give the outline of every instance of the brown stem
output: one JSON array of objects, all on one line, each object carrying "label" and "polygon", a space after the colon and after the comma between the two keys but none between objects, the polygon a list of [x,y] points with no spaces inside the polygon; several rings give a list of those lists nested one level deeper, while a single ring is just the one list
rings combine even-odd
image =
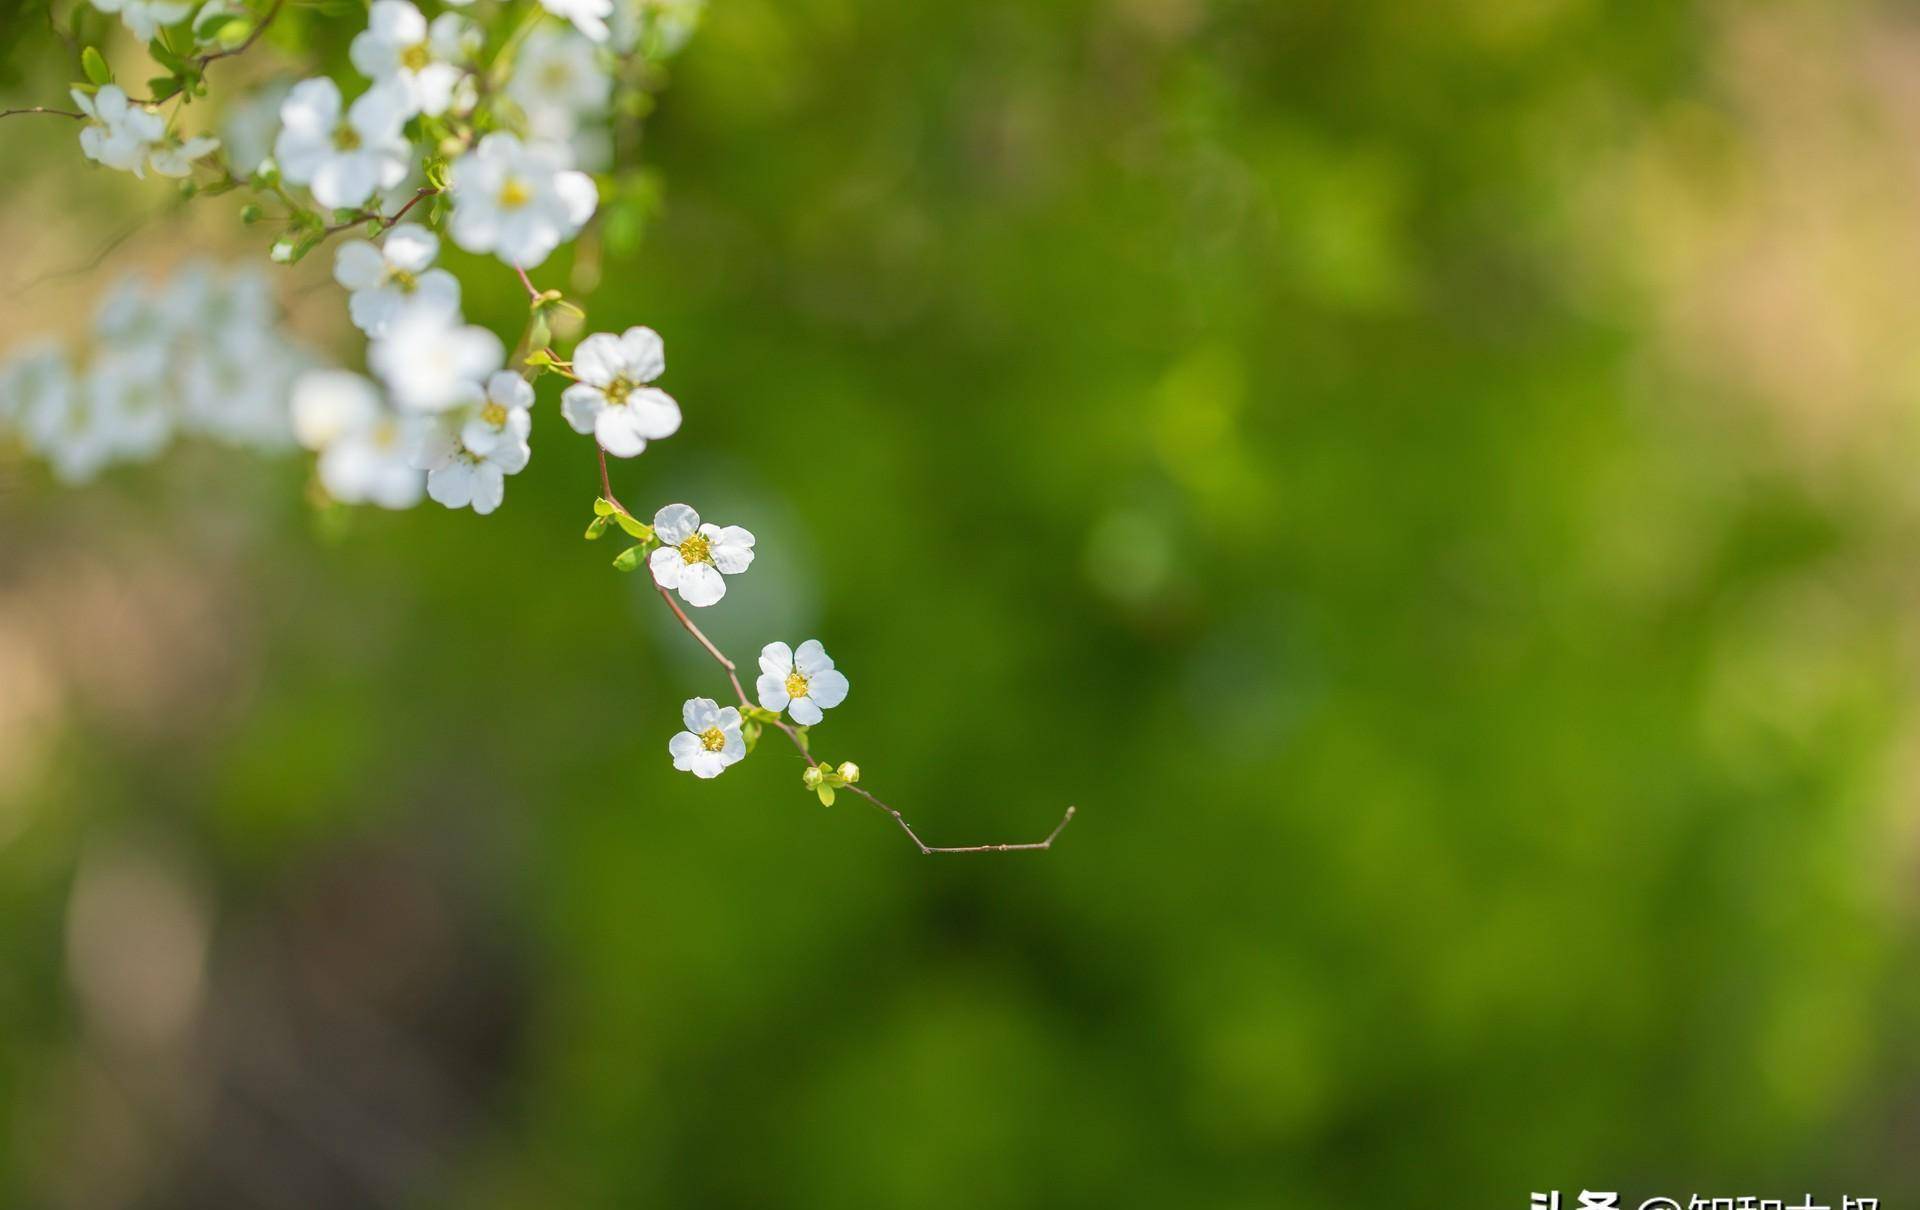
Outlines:
[{"label": "brown stem", "polygon": [[[1077,812],[1077,807],[1070,805],[1061,819],[1044,839],[1039,842],[945,847],[927,845],[900,812],[860,786],[851,784],[842,787],[857,795],[891,817],[923,855],[1048,850]],[[700,630],[666,588],[656,585],[656,589],[684,628],[722,666],[743,711],[754,707],[737,675],[737,666]],[[629,517],[634,516],[616,497],[611,486],[605,451],[596,446],[603,496],[612,507]],[[795,727],[780,719],[774,719],[772,725],[786,735],[809,765],[817,763],[804,736]],[[537,298],[537,292],[521,270],[522,279]]]},{"label": "brown stem", "polygon": [[282,8],[284,0],[275,0],[261,20],[243,41],[233,48],[204,54],[197,57],[197,61],[202,69],[218,60],[243,54],[254,45],[277,16]]},{"label": "brown stem", "polygon": [[42,114],[52,116],[59,116],[81,120],[86,120],[87,115],[80,112],[58,109],[42,106],[33,106],[0,110],[0,118],[21,115]]},{"label": "brown stem", "polygon": [[423,186],[391,216],[385,216],[377,211],[362,210],[341,221],[328,225],[323,231],[329,236],[369,221],[377,222],[379,230],[390,230],[412,209],[426,198],[437,195],[441,190],[430,186]]}]

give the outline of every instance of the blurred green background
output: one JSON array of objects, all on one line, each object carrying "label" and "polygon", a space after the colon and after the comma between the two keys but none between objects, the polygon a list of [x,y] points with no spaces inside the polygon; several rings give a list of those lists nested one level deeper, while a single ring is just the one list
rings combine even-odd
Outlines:
[{"label": "blurred green background", "polygon": [[[310,513],[304,465],[194,448],[73,492],[10,449],[0,473],[0,1204],[28,1206],[1516,1206],[1544,1189],[1652,1194],[1920,1198],[1915,672],[1920,536],[1920,14],[1909,5],[1455,0],[1427,5],[1176,0],[716,0],[646,129],[665,204],[636,255],[575,266],[595,328],[657,327],[687,426],[614,474],[636,510],[679,499],[759,534],[761,559],[701,621],[730,653],[820,636],[854,685],[816,737],[939,844],[1038,839],[1071,801],[1082,813],[1052,853],[928,859],[857,799],[822,810],[776,744],[711,784],[673,772],[664,750],[682,699],[726,688],[647,588],[580,540],[597,472],[543,388],[531,462],[497,515],[359,512],[339,534]],[[222,201],[163,216],[165,189],[84,171],[65,124],[6,124],[4,328],[73,335],[105,280],[192,252],[260,256]],[[32,11],[12,15],[10,104],[51,101],[70,72]],[[321,255],[282,278],[305,334],[357,358]],[[472,318],[512,333],[525,300],[497,262],[459,259]]]}]

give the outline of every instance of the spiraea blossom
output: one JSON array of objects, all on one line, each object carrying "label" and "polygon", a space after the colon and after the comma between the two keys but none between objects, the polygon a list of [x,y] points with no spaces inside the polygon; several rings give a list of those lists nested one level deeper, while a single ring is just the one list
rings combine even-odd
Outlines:
[{"label": "spiraea blossom", "polygon": [[770,643],[762,649],[759,659],[761,674],[756,681],[756,693],[761,707],[775,712],[786,710],[797,723],[809,726],[822,722],[824,710],[838,705],[845,700],[849,690],[849,680],[839,672],[819,641],[809,639],[794,650],[783,642]]},{"label": "spiraea blossom", "polygon": [[281,106],[282,127],[273,152],[287,181],[309,186],[317,202],[330,209],[360,207],[377,191],[398,185],[407,175],[410,147],[401,130],[408,117],[406,93],[396,83],[379,84],[355,100],[343,113],[340,89],[330,78],[318,77],[297,83]]},{"label": "spiraea blossom", "polygon": [[572,239],[595,211],[599,195],[591,177],[571,168],[570,153],[564,146],[550,143],[525,143],[510,134],[496,132],[482,138],[476,148],[453,163],[449,183],[453,204],[451,231],[454,241],[469,252],[495,254],[509,264],[525,269],[539,266],[561,242]]},{"label": "spiraea blossom", "polygon": [[512,371],[498,371],[489,377],[482,398],[471,406],[443,413],[426,423],[412,454],[412,465],[428,472],[427,495],[448,508],[470,507],[483,516],[498,508],[504,497],[504,477],[524,469],[530,458],[529,434],[532,420],[527,410],[534,397],[530,383]]},{"label": "spiraea blossom", "polygon": [[350,44],[350,58],[355,68],[377,84],[393,84],[399,89],[408,112],[439,115],[448,111],[467,64],[479,52],[480,34],[473,22],[459,14],[443,13],[429,24],[415,5],[405,0],[375,0],[368,12],[368,26]]},{"label": "spiraea blossom", "polygon": [[735,706],[721,707],[711,698],[693,698],[683,704],[683,722],[686,729],[674,735],[668,743],[675,769],[691,772],[702,780],[716,777],[726,768],[744,758],[746,751],[740,712]]},{"label": "spiraea blossom", "polygon": [[334,280],[350,291],[349,310],[353,323],[371,338],[383,337],[391,323],[403,308],[415,302],[450,313],[460,306],[459,280],[444,269],[431,268],[439,252],[439,238],[423,226],[405,222],[392,228],[379,246],[368,240],[351,240],[342,244],[335,255]]},{"label": "spiraea blossom", "polygon": [[583,34],[597,42],[603,42],[608,39],[610,32],[607,20],[614,12],[614,0],[540,0],[541,5],[549,12],[571,22]]},{"label": "spiraea blossom", "polygon": [[649,568],[657,585],[677,592],[686,603],[697,607],[709,606],[724,598],[726,588],[723,576],[744,573],[754,558],[754,535],[743,527],[702,524],[698,512],[682,502],[660,508],[653,521],[654,537],[662,544],[649,555]]},{"label": "spiraea blossom", "polygon": [[183,21],[191,10],[191,4],[177,0],[91,0],[92,6],[104,13],[119,13],[125,26],[142,42],[152,40],[161,27]]},{"label": "spiraea blossom", "polygon": [[505,350],[498,336],[486,328],[465,324],[457,310],[426,302],[406,306],[389,324],[384,336],[370,344],[367,361],[402,407],[435,413],[478,402],[486,377],[502,366]]},{"label": "spiraea blossom", "polygon": [[678,403],[665,392],[648,385],[665,371],[664,346],[660,337],[652,328],[636,326],[617,337],[608,333],[593,334],[580,342],[573,355],[573,371],[579,380],[562,392],[562,409],[567,421],[578,433],[592,433],[605,452],[622,458],[641,454],[648,441],[670,436],[678,430],[682,418]]},{"label": "spiraea blossom", "polygon": [[581,132],[585,120],[604,114],[611,100],[613,80],[600,63],[600,52],[593,42],[570,28],[540,27],[529,34],[520,48],[518,65],[506,87],[507,95],[522,109],[533,137],[543,140],[574,143]]},{"label": "spiraea blossom", "polygon": [[409,444],[402,419],[384,404],[374,384],[359,375],[345,370],[324,370],[307,373],[294,386],[292,403],[293,425],[302,445],[319,453],[317,471],[322,485],[330,496],[343,503],[372,503],[388,509],[410,508],[420,500],[425,477],[408,462]]},{"label": "spiraea blossom", "polygon": [[164,117],[152,107],[132,104],[120,86],[108,83],[91,95],[81,88],[70,92],[86,119],[79,136],[83,154],[96,162],[144,178],[148,166],[162,176],[181,177],[189,175],[194,161],[218,149],[219,139],[203,136],[182,140],[169,132]]}]

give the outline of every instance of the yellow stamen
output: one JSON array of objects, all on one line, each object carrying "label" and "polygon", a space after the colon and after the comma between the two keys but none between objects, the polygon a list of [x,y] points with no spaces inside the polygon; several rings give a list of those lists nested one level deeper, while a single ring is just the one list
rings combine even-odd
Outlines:
[{"label": "yellow stamen", "polygon": [[338,150],[347,151],[358,149],[361,145],[361,141],[357,131],[344,122],[336,127],[333,136],[333,143]]},{"label": "yellow stamen", "polygon": [[806,695],[808,687],[808,679],[795,670],[789,674],[785,681],[785,689],[789,697],[796,699]]},{"label": "yellow stamen", "polygon": [[711,562],[710,544],[708,538],[701,534],[696,533],[683,541],[677,547],[685,563],[689,565],[705,562]]},{"label": "yellow stamen", "polygon": [[417,287],[418,282],[416,277],[413,273],[403,270],[396,269],[389,272],[389,280],[403,293],[412,293]]},{"label": "yellow stamen", "polygon": [[720,752],[725,746],[725,737],[722,731],[716,727],[710,727],[699,734],[699,738],[704,749],[710,752]]},{"label": "yellow stamen", "polygon": [[517,209],[532,201],[532,192],[519,177],[510,177],[502,184],[497,200],[502,209]]},{"label": "yellow stamen", "polygon": [[401,65],[408,70],[418,72],[427,66],[431,60],[428,48],[425,43],[419,43],[405,49],[400,56]]},{"label": "yellow stamen", "polygon": [[481,409],[480,418],[491,427],[501,427],[507,419],[507,408],[496,402],[490,401]]}]

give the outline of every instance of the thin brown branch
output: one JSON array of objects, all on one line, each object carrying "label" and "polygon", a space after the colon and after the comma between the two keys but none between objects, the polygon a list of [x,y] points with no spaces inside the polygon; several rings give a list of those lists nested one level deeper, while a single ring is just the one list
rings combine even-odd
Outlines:
[{"label": "thin brown branch", "polygon": [[[1029,851],[1047,851],[1075,815],[1078,807],[1070,805],[1061,819],[1044,839],[1036,842],[963,846],[929,846],[919,835],[899,811],[856,783],[841,787],[859,796],[890,817],[923,855]],[[724,670],[743,712],[754,707],[737,675],[737,666],[700,630],[666,588],[656,585],[656,589],[684,628]],[[777,717],[770,724],[785,734],[809,766],[817,763],[805,736],[796,727]],[[629,517],[634,516],[616,497],[611,486],[605,451],[596,447],[603,496],[614,509]],[[519,271],[531,294],[539,296],[523,271]]]},{"label": "thin brown branch", "polygon": [[213,62],[243,54],[253,46],[277,17],[283,6],[284,0],[275,0],[260,21],[243,41],[233,48],[208,53],[198,56],[196,60],[202,69]]},{"label": "thin brown branch", "polygon": [[361,210],[341,221],[331,224],[324,228],[325,235],[330,236],[366,222],[376,222],[380,231],[390,230],[410,211],[426,198],[437,195],[440,191],[435,187],[423,186],[391,216],[386,216],[375,210]]},{"label": "thin brown branch", "polygon": [[41,106],[0,109],[0,118],[22,115],[41,114],[51,116],[59,116],[73,119],[86,120],[87,115],[80,112],[53,108]]}]

